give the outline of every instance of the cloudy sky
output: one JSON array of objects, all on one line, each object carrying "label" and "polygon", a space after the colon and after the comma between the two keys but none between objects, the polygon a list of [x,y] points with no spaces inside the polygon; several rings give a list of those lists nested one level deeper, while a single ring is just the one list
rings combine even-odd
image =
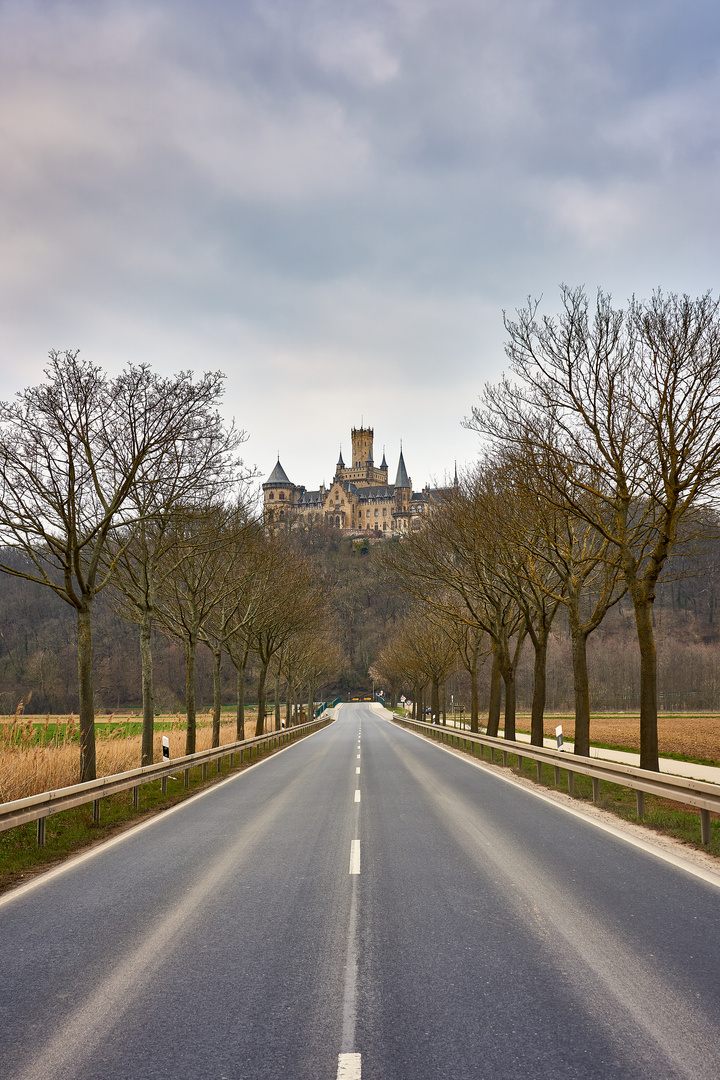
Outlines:
[{"label": "cloudy sky", "polygon": [[85,357],[115,372],[127,362],[149,361],[161,371],[222,369],[227,375],[226,411],[249,434],[245,457],[267,475],[278,451],[291,480],[312,487],[331,477],[340,441],[349,453],[349,429],[363,420],[375,427],[377,460],[385,443],[393,472],[401,438],[415,487],[473,459],[477,438],[460,426],[484,384],[504,368],[502,313],[541,293],[548,311],[556,307],[559,282],[609,290],[619,302],[657,287],[696,294],[720,286],[720,6],[692,0],[219,0],[0,2],[0,396],[40,381],[48,349],[80,348]]}]

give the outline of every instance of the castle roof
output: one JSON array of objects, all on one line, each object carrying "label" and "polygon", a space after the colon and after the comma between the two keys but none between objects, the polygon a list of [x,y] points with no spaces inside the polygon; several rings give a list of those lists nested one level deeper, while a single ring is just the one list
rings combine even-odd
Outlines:
[{"label": "castle roof", "polygon": [[343,461],[342,451],[340,450],[339,458],[338,460],[337,467],[338,469],[345,468],[344,459]]},{"label": "castle roof", "polygon": [[359,487],[353,484],[348,484],[347,489],[353,491],[361,501],[365,500],[380,499],[385,499],[394,497],[395,489],[392,485],[382,485]]},{"label": "castle roof", "polygon": [[395,488],[410,488],[410,483],[404,461],[402,450],[401,449],[399,460],[397,474],[395,482]]},{"label": "castle roof", "polygon": [[291,484],[278,458],[277,464],[268,478],[266,482],[268,484],[272,484],[276,483],[281,484],[291,485]]},{"label": "castle roof", "polygon": [[386,469],[388,468],[385,455],[385,450],[383,447],[383,456],[382,461],[380,467],[382,469]]}]

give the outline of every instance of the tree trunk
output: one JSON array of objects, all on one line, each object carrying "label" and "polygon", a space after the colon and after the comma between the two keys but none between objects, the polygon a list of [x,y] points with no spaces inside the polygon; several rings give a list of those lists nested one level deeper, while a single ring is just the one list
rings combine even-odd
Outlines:
[{"label": "tree trunk", "polygon": [[493,641],[493,660],[491,673],[489,711],[488,717],[487,734],[492,737],[498,737],[501,703],[501,677],[498,657],[495,643]]},{"label": "tree trunk", "polygon": [[531,718],[531,745],[543,746],[544,726],[544,711],[546,699],[546,671],[548,634],[546,633],[537,636],[533,642],[535,651],[534,662],[534,679]]},{"label": "tree trunk", "polygon": [[574,626],[571,619],[570,623],[575,707],[575,723],[574,752],[579,755],[590,756],[590,723],[589,682],[587,664],[587,634],[578,626]]},{"label": "tree trunk", "polygon": [[236,732],[236,737],[238,741],[245,739],[245,682],[246,658],[242,665],[237,665],[237,709]]},{"label": "tree trunk", "polygon": [[439,679],[433,675],[431,690],[431,718],[433,723],[440,724],[439,688]]},{"label": "tree trunk", "polygon": [[145,766],[153,763],[154,757],[154,699],[153,676],[152,641],[152,612],[149,608],[142,612],[140,630],[141,675],[142,689],[143,715],[141,758],[141,765]]},{"label": "tree trunk", "polygon": [[258,711],[255,734],[256,738],[264,733],[264,727],[266,700],[265,689],[268,666],[268,662],[261,662],[260,671],[258,681]]},{"label": "tree trunk", "polygon": [[515,724],[516,704],[516,694],[515,671],[511,665],[503,671],[502,674],[505,690],[504,738],[510,740],[515,740],[516,736]]},{"label": "tree trunk", "polygon": [[418,719],[424,722],[425,718],[424,687],[420,687],[418,694],[418,710],[419,714]]},{"label": "tree trunk", "polygon": [[195,688],[195,661],[197,637],[194,633],[189,636],[186,646],[186,704],[187,720],[186,743],[185,753],[189,755],[196,752],[196,711]]},{"label": "tree trunk", "polygon": [[274,705],[275,721],[275,730],[280,730],[281,726],[280,692],[281,677],[278,669],[275,679],[274,695],[275,699]]},{"label": "tree trunk", "polygon": [[659,751],[657,721],[657,704],[658,700],[657,681],[657,658],[652,621],[652,604],[642,595],[633,595],[634,608],[641,664],[640,679],[640,768],[659,771]]},{"label": "tree trunk", "polygon": [[477,661],[470,669],[471,697],[471,732],[475,733],[479,733],[479,709],[478,688]]},{"label": "tree trunk", "polygon": [[213,651],[213,713],[212,736],[212,748],[219,747],[220,743],[221,707],[222,703],[221,694],[221,663],[222,655],[221,650],[217,649]]},{"label": "tree trunk", "polygon": [[308,703],[309,709],[308,722],[314,720],[315,706],[315,698],[316,688],[314,682],[309,685]]},{"label": "tree trunk", "polygon": [[91,603],[91,598],[86,598],[83,609],[77,611],[78,647],[79,722],[80,726],[80,783],[96,779],[96,766],[92,664]]},{"label": "tree trunk", "polygon": [[442,719],[443,725],[447,726],[447,690],[446,683],[443,679],[442,692]]}]

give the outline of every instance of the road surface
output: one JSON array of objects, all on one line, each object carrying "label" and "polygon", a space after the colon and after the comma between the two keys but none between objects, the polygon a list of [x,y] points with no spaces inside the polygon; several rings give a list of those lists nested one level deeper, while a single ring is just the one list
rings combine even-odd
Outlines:
[{"label": "road surface", "polygon": [[333,725],[0,900],[0,1075],[3,1080],[289,1079],[294,1080],[490,1080],[590,1078],[715,1080],[720,1074],[720,881],[704,880],[603,830],[590,821],[388,722],[365,705],[345,705]]}]

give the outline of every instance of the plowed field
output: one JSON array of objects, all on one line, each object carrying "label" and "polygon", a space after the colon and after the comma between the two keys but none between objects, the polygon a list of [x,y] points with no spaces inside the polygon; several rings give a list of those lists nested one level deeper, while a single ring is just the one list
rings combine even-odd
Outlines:
[{"label": "plowed field", "polygon": [[[675,753],[720,763],[720,715],[684,715],[661,715],[658,719],[658,727],[660,755]],[[639,751],[639,714],[615,714],[615,715],[592,716],[590,730],[591,742],[603,743]],[[547,715],[545,719],[545,736],[555,736],[555,725],[562,724],[564,738],[571,740],[574,736],[574,717],[564,714],[560,716]],[[529,727],[529,723],[518,723],[518,727]]]}]

